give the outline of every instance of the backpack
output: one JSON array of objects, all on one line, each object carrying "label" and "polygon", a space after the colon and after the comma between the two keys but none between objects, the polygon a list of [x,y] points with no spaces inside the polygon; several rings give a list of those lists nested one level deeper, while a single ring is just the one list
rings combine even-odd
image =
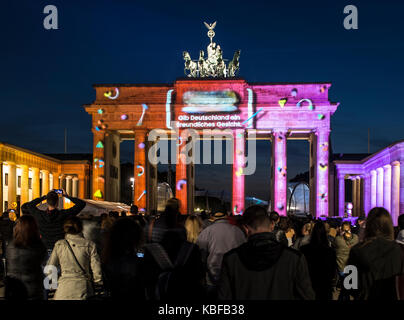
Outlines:
[{"label": "backpack", "polygon": [[176,298],[174,296],[170,295],[178,286],[182,280],[187,280],[182,276],[183,274],[181,268],[185,265],[189,258],[192,252],[195,247],[195,244],[188,242],[184,242],[181,247],[176,260],[174,264],[173,264],[168,255],[166,251],[160,244],[156,243],[151,243],[146,245],[145,248],[148,250],[155,261],[159,265],[161,272],[158,277],[154,292],[156,300],[163,300],[169,296],[172,298]]}]

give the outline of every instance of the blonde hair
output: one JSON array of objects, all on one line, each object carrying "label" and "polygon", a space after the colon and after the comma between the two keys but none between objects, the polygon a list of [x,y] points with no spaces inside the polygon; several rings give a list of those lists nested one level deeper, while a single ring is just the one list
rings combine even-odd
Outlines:
[{"label": "blonde hair", "polygon": [[194,215],[191,215],[186,219],[185,224],[185,228],[187,232],[187,240],[192,243],[196,243],[196,241],[201,231],[202,227],[202,223],[200,218]]}]

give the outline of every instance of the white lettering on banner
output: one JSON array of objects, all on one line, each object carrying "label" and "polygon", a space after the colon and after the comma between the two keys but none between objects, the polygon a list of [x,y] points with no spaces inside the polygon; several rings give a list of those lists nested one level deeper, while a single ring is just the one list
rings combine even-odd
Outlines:
[{"label": "white lettering on banner", "polygon": [[178,128],[235,128],[239,128],[243,127],[240,115],[193,115],[189,116],[185,115],[179,115],[177,125]]}]

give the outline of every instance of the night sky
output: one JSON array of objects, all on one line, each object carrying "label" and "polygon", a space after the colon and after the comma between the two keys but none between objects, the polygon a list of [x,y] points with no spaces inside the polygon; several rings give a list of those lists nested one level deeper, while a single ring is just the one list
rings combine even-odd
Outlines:
[{"label": "night sky", "polygon": [[[1,113],[0,141],[44,153],[62,153],[64,149],[64,128],[68,129],[68,152],[92,152],[91,119],[81,105],[93,102],[95,94],[91,84],[102,83],[171,83],[183,75],[182,51],[188,50],[195,60],[200,49],[206,50],[209,41],[203,21],[217,21],[215,42],[221,45],[225,58],[230,59],[236,49],[241,49],[240,76],[250,82],[331,82],[330,99],[341,103],[332,120],[332,151],[339,153],[366,153],[368,127],[371,134],[370,152],[374,152],[397,140],[404,139],[403,121],[404,117],[403,90],[404,60],[404,2],[395,0],[373,1],[329,1],[138,1],[120,0],[98,1],[13,1],[7,0],[2,2],[0,13],[0,29],[2,44],[0,52],[1,74]],[[256,174],[247,178],[246,195],[268,199],[269,186],[270,142],[259,142],[258,147],[258,168]],[[210,188],[214,191],[230,190],[231,166],[202,166],[197,166],[197,186]],[[288,178],[308,169],[308,142],[291,142],[288,146]],[[59,30],[45,30],[43,26],[43,8],[49,4],[57,5],[59,13]],[[350,4],[356,5],[359,13],[359,30],[345,30],[343,26],[343,8]],[[125,143],[121,154],[122,160],[132,160],[131,144]]]}]

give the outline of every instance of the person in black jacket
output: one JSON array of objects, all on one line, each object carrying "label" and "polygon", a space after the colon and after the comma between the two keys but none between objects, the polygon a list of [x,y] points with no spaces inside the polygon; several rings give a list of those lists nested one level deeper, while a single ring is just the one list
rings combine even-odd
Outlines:
[{"label": "person in black jacket", "polygon": [[145,300],[145,290],[143,270],[143,254],[139,251],[143,240],[143,229],[137,222],[130,218],[121,218],[114,223],[110,230],[102,255],[102,265],[104,276],[104,284],[112,299],[117,300],[129,300],[134,301]]},{"label": "person in black jacket", "polygon": [[397,300],[396,276],[403,274],[404,270],[400,247],[394,240],[394,230],[392,220],[388,211],[381,207],[375,207],[368,213],[364,237],[364,241],[357,244],[351,249],[347,265],[355,266],[357,268],[358,282],[358,288],[346,288],[353,297],[358,300]]},{"label": "person in black jacket", "polygon": [[[28,212],[36,219],[42,239],[49,253],[52,251],[55,243],[59,240],[64,239],[64,234],[63,225],[67,218],[78,215],[86,205],[87,203],[77,198],[68,196],[63,189],[63,196],[75,204],[72,208],[66,209],[59,209],[57,208],[59,197],[55,191],[51,191],[45,196],[33,200],[22,205],[23,211]],[[41,210],[36,206],[45,200],[47,201],[48,209],[45,211]]]},{"label": "person in black jacket", "polygon": [[12,240],[13,236],[13,231],[14,223],[9,217],[9,211],[5,211],[1,217],[0,222],[0,236],[2,244],[2,253],[4,258],[6,255],[6,250],[8,243]]},{"label": "person in black jacket", "polygon": [[243,216],[243,227],[248,237],[247,242],[225,254],[222,266],[221,278],[219,285],[218,296],[220,300],[294,300],[298,299],[311,300],[315,298],[311,283],[306,260],[303,254],[293,249],[286,247],[277,241],[273,232],[274,224],[267,215],[265,208],[254,205],[253,209],[247,209]]},{"label": "person in black jacket", "polygon": [[307,261],[312,285],[316,295],[316,300],[332,300],[333,288],[337,273],[336,253],[334,249],[330,247],[324,223],[320,220],[315,223],[312,231],[309,244],[303,246],[299,249],[304,255]]},{"label": "person in black jacket", "polygon": [[43,275],[41,266],[46,258],[46,249],[40,238],[38,227],[34,218],[29,215],[24,215],[17,220],[14,230],[14,238],[7,247],[7,271],[5,297],[9,300],[44,299]]}]

